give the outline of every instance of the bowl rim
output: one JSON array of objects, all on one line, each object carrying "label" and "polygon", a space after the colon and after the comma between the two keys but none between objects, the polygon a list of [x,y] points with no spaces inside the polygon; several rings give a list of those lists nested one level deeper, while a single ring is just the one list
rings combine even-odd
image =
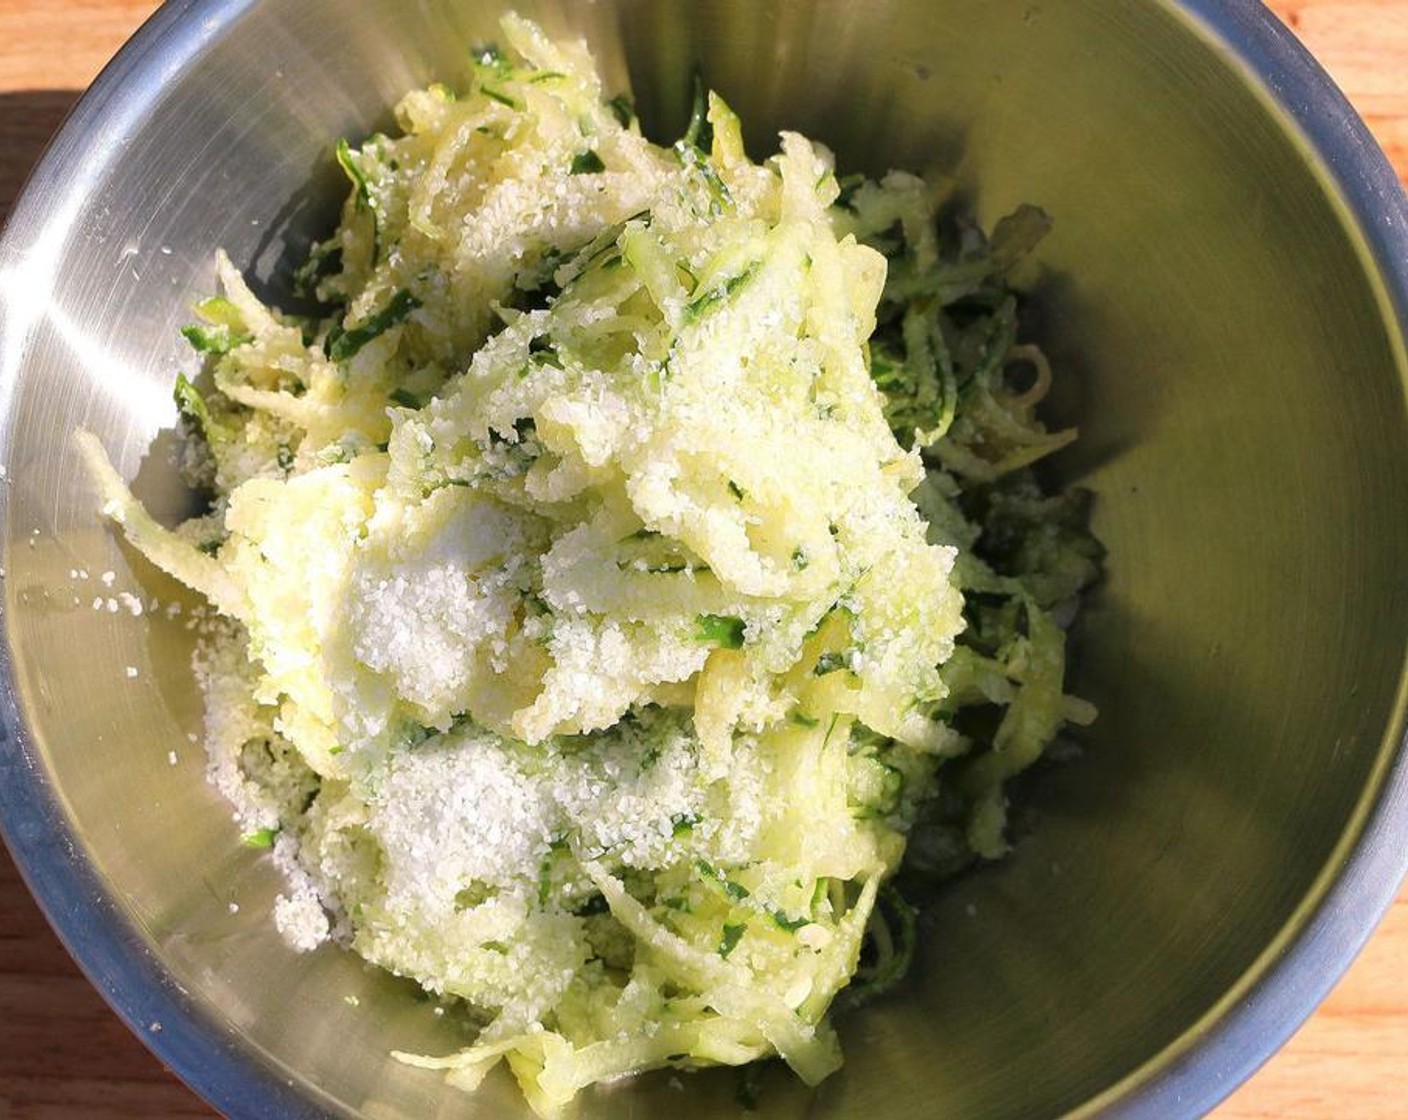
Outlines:
[{"label": "bowl rim", "polygon": [[[1406,644],[1393,711],[1365,791],[1314,884],[1275,938],[1219,1000],[1177,1038],[1113,1084],[1066,1114],[1067,1120],[1159,1120],[1208,1112],[1255,1072],[1314,1011],[1370,937],[1408,875],[1408,650]],[[120,899],[106,887],[85,857],[19,708],[8,641],[0,644],[0,832],[23,879],[56,934],[98,992],[141,1041],[193,1091],[235,1120],[356,1115],[268,1052],[248,1043],[234,1047],[235,1028],[213,1009],[190,995],[166,972]],[[1341,91],[1295,36],[1259,0],[1149,0],[1182,23],[1235,70],[1281,126],[1300,141],[1328,196],[1337,203],[1378,293],[1400,372],[1408,368],[1408,198],[1387,159]],[[160,92],[160,76],[184,69],[259,0],[167,0],[126,43],[81,97],[23,187],[0,239],[0,277],[38,246],[44,230],[81,197],[83,187],[107,162],[90,158],[89,138],[104,135],[109,159],[122,132]],[[0,329],[0,405],[7,403],[31,326],[21,321],[15,331]],[[0,533],[8,519],[8,499],[0,494]],[[0,461],[8,449],[8,431],[0,431]]]}]

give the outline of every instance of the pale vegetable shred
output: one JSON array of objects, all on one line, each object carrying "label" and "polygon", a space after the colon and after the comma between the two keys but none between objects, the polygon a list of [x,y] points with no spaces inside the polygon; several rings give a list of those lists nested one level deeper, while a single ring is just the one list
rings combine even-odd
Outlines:
[{"label": "pale vegetable shred", "polygon": [[[900,975],[890,934],[879,961],[860,960],[910,832],[927,824],[948,860],[1002,853],[1003,780],[1031,763],[1066,721],[1089,719],[1088,706],[1062,694],[1064,636],[1049,614],[1093,577],[1095,551],[1060,500],[1043,498],[1022,469],[1075,433],[1048,433],[1031,412],[1050,374],[1032,347],[962,348],[980,317],[943,309],[982,297],[1046,227],[1039,211],[1021,211],[989,241],[970,231],[956,259],[940,260],[933,191],[913,176],[839,183],[828,151],[793,133],[763,165],[746,158],[737,119],[715,95],[672,149],[645,140],[623,99],[606,100],[587,50],[510,16],[502,25],[510,53],[485,52],[465,95],[438,86],[409,94],[396,110],[402,135],[338,148],[353,187],[335,236],[315,248],[302,278],[328,314],[305,319],[262,305],[222,255],[221,285],[187,336],[205,355],[213,389],[177,384],[211,513],[168,531],[144,512],[91,439],[85,443],[110,516],[147,557],[206,596],[221,618],[199,655],[213,779],[238,808],[250,843],[272,846],[289,879],[274,918],[300,950],[331,940],[484,1016],[473,1047],[444,1057],[400,1055],[469,1089],[502,1059],[545,1117],[593,1083],[660,1066],[737,1065],[777,1053],[810,1084],[842,1061],[827,1009],[860,968],[876,986]],[[975,486],[1031,552],[1001,573],[973,551],[987,513],[962,504]],[[970,704],[1005,710],[994,739],[977,744],[954,715]],[[1036,387],[1010,389],[1003,370],[1022,361],[1037,369]],[[997,337],[1011,315],[990,298],[980,328]],[[940,766],[944,773],[962,807],[935,810]],[[895,895],[886,920],[912,926],[912,910]]]}]

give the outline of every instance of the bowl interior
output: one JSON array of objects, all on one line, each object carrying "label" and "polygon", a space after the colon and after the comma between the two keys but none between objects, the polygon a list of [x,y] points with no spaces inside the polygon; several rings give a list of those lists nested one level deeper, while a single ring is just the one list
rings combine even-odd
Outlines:
[{"label": "bowl interior", "polygon": [[[925,909],[923,959],[905,993],[843,1023],[847,1066],[815,1095],[772,1073],[763,1083],[762,1116],[835,1116],[1028,1118],[1066,1115],[1137,1072],[1165,1069],[1293,930],[1354,837],[1397,743],[1408,599],[1398,560],[1408,542],[1408,448],[1401,329],[1355,216],[1286,114],[1212,29],[1165,3],[1112,0],[1027,5],[973,0],[612,2],[520,4],[552,32],[586,36],[615,87],[632,89],[657,140],[676,134],[695,65],[742,115],[753,154],[770,152],[782,127],[825,140],[844,169],[933,171],[952,177],[957,199],[987,224],[1023,200],[1044,206],[1057,223],[1031,274],[1032,326],[1059,369],[1058,412],[1084,429],[1056,469],[1098,493],[1096,530],[1109,549],[1108,575],[1076,626],[1074,688],[1101,708],[1082,755],[1030,784],[1019,842],[1010,860],[955,882]],[[213,283],[212,250],[221,245],[271,294],[287,290],[289,261],[333,220],[341,189],[329,142],[367,134],[407,88],[465,75],[466,46],[495,37],[494,4],[371,0],[351,10],[333,0],[267,0],[166,11],[107,76],[52,152],[0,253],[0,359],[6,463],[4,611],[22,757],[45,794],[10,815],[11,840],[55,917],[78,942],[76,907],[113,926],[207,1034],[156,1040],[166,1059],[234,1116],[265,1116],[282,1081],[313,1111],[381,1118],[526,1116],[506,1075],[469,1098],[389,1059],[390,1049],[440,1051],[463,1043],[466,1027],[401,983],[330,949],[301,957],[283,946],[267,917],[279,885],[267,861],[240,846],[227,808],[205,784],[187,622],[195,603],[100,526],[70,435],[80,426],[97,432],[140,493],[169,516],[185,502],[167,457],[174,373],[192,365],[178,329]],[[598,1088],[581,1116],[739,1114],[728,1072]],[[96,902],[45,886],[46,859],[93,874]],[[141,1000],[114,979],[109,994],[133,1017]],[[163,604],[135,617],[118,591]],[[1189,1116],[1231,1087],[1222,1084],[1189,1101]],[[113,948],[84,958],[101,981]]]}]

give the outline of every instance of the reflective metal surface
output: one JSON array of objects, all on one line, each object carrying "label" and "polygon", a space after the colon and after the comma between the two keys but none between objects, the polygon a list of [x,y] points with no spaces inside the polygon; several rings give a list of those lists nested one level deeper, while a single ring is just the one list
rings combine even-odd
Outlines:
[{"label": "reflective metal surface", "polygon": [[[926,910],[924,959],[906,995],[845,1022],[846,1069],[813,1095],[780,1076],[765,1080],[761,1117],[1194,1117],[1226,1094],[1306,1016],[1373,927],[1408,861],[1408,774],[1400,748],[1408,609],[1408,419],[1403,388],[1408,210],[1393,175],[1339,95],[1263,9],[1247,0],[1029,0],[601,1],[521,3],[554,32],[586,35],[618,86],[632,85],[657,136],[675,133],[695,62],[741,113],[755,154],[784,126],[827,140],[844,167],[940,170],[984,221],[1029,200],[1057,218],[1031,279],[1039,312],[1034,328],[1064,371],[1059,408],[1085,431],[1061,469],[1099,492],[1097,530],[1110,548],[1109,577],[1078,626],[1076,688],[1102,708],[1082,758],[1043,776],[1012,859],[957,883]],[[97,430],[137,489],[169,514],[183,502],[159,434],[175,420],[167,389],[188,358],[177,330],[212,281],[211,251],[223,245],[274,294],[286,286],[289,253],[329,223],[340,191],[329,140],[368,132],[407,87],[463,75],[464,45],[494,36],[494,5],[446,0],[216,0],[168,5],[99,80],[40,168],[0,247],[0,382],[5,574],[0,814],[10,846],[50,916],[99,988],[169,1064],[232,1117],[488,1118],[526,1114],[505,1076],[470,1099],[387,1057],[392,1048],[442,1050],[465,1037],[413,990],[332,950],[301,957],[284,948],[265,918],[278,884],[203,781],[185,618],[107,610],[109,594],[191,603],[99,525],[70,440],[76,426]],[[583,1117],[734,1116],[733,1078],[723,1073],[602,1088],[584,1103]]]}]

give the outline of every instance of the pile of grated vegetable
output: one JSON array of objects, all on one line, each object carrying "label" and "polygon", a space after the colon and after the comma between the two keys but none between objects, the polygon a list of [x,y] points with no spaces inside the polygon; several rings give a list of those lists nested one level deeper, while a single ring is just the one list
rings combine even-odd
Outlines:
[{"label": "pile of grated vegetable", "polygon": [[315,248],[299,279],[323,313],[304,318],[265,307],[221,256],[223,295],[205,301],[187,338],[205,355],[206,391],[181,378],[176,393],[211,510],[171,531],[155,523],[88,440],[109,515],[150,559],[207,597],[220,616],[198,655],[213,780],[236,807],[252,842],[269,844],[289,881],[274,918],[298,949],[333,941],[484,1016],[476,1045],[448,1057],[401,1056],[471,1088],[502,1058],[539,1114],[551,1115],[589,1084],[645,1069],[745,1063],[777,1053],[810,1084],[841,1064],[828,1008],[895,983],[911,949],[914,912],[889,883],[907,852],[913,873],[939,873],[1004,852],[1005,780],[1032,764],[1066,724],[1092,719],[1090,706],[1064,694],[1064,619],[1099,567],[1081,492],[1044,496],[1026,468],[1074,437],[1035,418],[1051,374],[1039,350],[1016,342],[1016,302],[1003,277],[1046,232],[1045,215],[1025,207],[994,228],[940,238],[936,190],[912,175],[837,179],[828,151],[794,133],[761,165],[746,158],[736,116],[712,93],[673,148],[645,140],[625,99],[606,100],[587,50],[512,16],[502,24],[510,52],[484,51],[465,94],[437,86],[409,94],[396,109],[402,134],[337,149],[353,187],[336,234]]}]

